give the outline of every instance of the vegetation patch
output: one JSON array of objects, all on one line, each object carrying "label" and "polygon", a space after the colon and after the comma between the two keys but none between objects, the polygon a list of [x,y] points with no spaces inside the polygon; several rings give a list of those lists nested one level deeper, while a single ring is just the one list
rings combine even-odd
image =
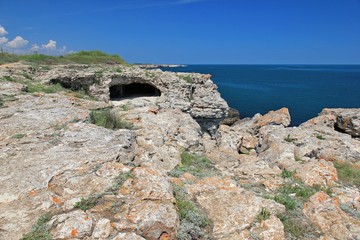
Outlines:
[{"label": "vegetation patch", "polygon": [[88,210],[94,207],[100,203],[102,198],[103,194],[96,194],[98,195],[94,195],[87,198],[81,198],[81,200],[79,202],[75,203],[74,208],[76,208],[80,209],[84,211]]},{"label": "vegetation patch", "polygon": [[117,129],[134,129],[134,124],[131,122],[122,119],[120,115],[114,111],[110,109],[106,108],[107,109],[92,110],[90,116],[90,122],[96,125],[110,129],[116,130]]},{"label": "vegetation patch", "polygon": [[174,169],[169,173],[170,176],[177,177],[181,176],[182,174],[186,172],[200,178],[206,177],[213,176],[217,175],[218,171],[215,168],[212,162],[207,158],[196,154],[192,154],[185,151],[181,153],[181,163]]},{"label": "vegetation patch", "polygon": [[296,172],[297,171],[289,171],[285,169],[286,170],[283,170],[281,174],[282,178],[292,178],[293,176]]},{"label": "vegetation patch", "polygon": [[52,214],[48,213],[39,218],[37,222],[33,227],[31,232],[27,234],[26,234],[20,239],[23,240],[51,240],[53,239],[51,235],[49,227],[48,228],[47,224],[50,220],[52,216]]},{"label": "vegetation patch", "polygon": [[297,138],[293,138],[289,135],[291,134],[288,134],[286,138],[285,136],[284,140],[287,142],[291,142],[290,143],[295,141],[296,139]]},{"label": "vegetation patch", "polygon": [[187,76],[181,76],[181,79],[185,80],[187,83],[192,84],[193,82],[193,80],[191,76],[189,75],[185,75]]},{"label": "vegetation patch", "polygon": [[112,186],[108,189],[107,188],[106,193],[110,192],[114,194],[116,194],[124,183],[126,183],[124,182],[130,178],[134,178],[132,172],[128,171],[129,172],[124,172],[120,174],[116,177],[114,182]]},{"label": "vegetation patch", "polygon": [[319,134],[316,135],[317,139],[322,140],[326,140],[326,139],[323,135]]},{"label": "vegetation patch", "polygon": [[69,54],[62,56],[50,56],[42,54],[22,55],[18,55],[6,53],[2,53],[0,59],[0,64],[16,62],[21,61],[32,63],[49,65],[58,64],[118,64],[127,64],[119,55],[113,55],[107,54],[103,52],[94,50],[96,51],[82,51],[75,53]]},{"label": "vegetation patch", "polygon": [[337,170],[338,177],[340,182],[346,185],[355,185],[356,187],[360,187],[360,166],[346,162],[339,161],[335,161],[337,162],[334,162],[334,165]]},{"label": "vegetation patch", "polygon": [[20,139],[26,136],[26,134],[19,133],[14,135],[13,134],[12,138],[19,139]]},{"label": "vegetation patch", "polygon": [[258,216],[256,218],[257,221],[260,222],[261,222],[270,218],[271,213],[264,207],[262,207],[262,209]]},{"label": "vegetation patch", "polygon": [[49,85],[44,85],[39,83],[37,84],[29,84],[25,90],[26,92],[31,93],[39,92],[50,93],[55,93],[66,90],[59,84]]},{"label": "vegetation patch", "polygon": [[210,225],[210,221],[207,216],[203,213],[189,197],[186,192],[184,188],[174,184],[173,187],[174,194],[176,201],[177,208],[180,219],[180,226],[176,235],[176,240],[189,240],[206,239],[208,238],[208,234],[206,230],[206,226]]},{"label": "vegetation patch", "polygon": [[[286,234],[291,236],[295,238],[295,239],[299,239],[303,237],[307,230],[306,229],[302,224],[299,224],[299,222],[294,216],[287,214],[282,214],[277,216],[280,219],[284,226],[284,230]],[[293,238],[288,238],[291,239]]]}]

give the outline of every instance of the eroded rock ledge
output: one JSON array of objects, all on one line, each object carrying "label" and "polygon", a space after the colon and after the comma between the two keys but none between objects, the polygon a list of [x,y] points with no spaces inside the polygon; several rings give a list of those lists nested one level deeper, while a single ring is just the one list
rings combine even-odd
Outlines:
[{"label": "eroded rock ledge", "polygon": [[[50,70],[47,66],[32,66],[15,64],[6,68],[0,67],[0,95],[2,102],[0,113],[0,239],[18,239],[31,232],[39,217],[44,224],[37,228],[44,231],[30,234],[46,234],[54,239],[150,239],[235,239],[357,239],[360,234],[360,194],[359,187],[360,143],[358,132],[359,109],[324,109],[321,114],[297,127],[289,127],[290,115],[286,108],[238,121],[231,126],[221,125],[213,137],[203,131],[199,119],[210,121],[213,127],[223,118],[227,107],[208,76],[199,74],[179,74],[157,71],[147,71],[124,66],[107,67],[101,66],[57,66]],[[132,122],[135,127],[131,129],[110,130],[90,123],[89,116],[92,109],[112,108],[124,121]],[[129,83],[149,84],[161,92],[160,96],[133,96],[110,101],[110,87]],[[26,92],[26,85],[34,82],[57,83],[74,90],[85,89],[104,101],[79,98],[76,92],[43,93],[39,90],[32,93]],[[352,172],[344,179],[344,165],[350,167],[345,172]],[[188,198],[179,199],[179,192]],[[204,224],[193,224],[201,220]],[[200,161],[199,165],[190,161]]]}]

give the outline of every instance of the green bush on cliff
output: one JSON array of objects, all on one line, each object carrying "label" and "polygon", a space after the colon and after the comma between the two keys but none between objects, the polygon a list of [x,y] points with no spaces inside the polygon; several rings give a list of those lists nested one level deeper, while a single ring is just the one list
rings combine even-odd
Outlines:
[{"label": "green bush on cliff", "polygon": [[0,64],[10,63],[14,62],[23,61],[32,63],[49,65],[56,64],[69,64],[73,63],[80,64],[127,64],[120,56],[115,54],[111,55],[97,50],[91,51],[82,51],[62,56],[52,56],[41,54],[19,55],[12,54],[6,53],[0,53]]},{"label": "green bush on cliff", "polygon": [[178,177],[184,173],[186,172],[200,178],[206,177],[213,176],[217,175],[217,172],[212,162],[207,158],[196,154],[192,154],[185,151],[181,153],[181,163],[174,169],[169,173],[169,175],[174,177]]},{"label": "green bush on cliff", "polygon": [[51,240],[53,239],[50,232],[49,226],[47,226],[47,224],[50,220],[52,216],[52,214],[48,213],[39,218],[37,222],[33,227],[31,232],[27,234],[26,234],[20,239],[23,240]]},{"label": "green bush on cliff", "polygon": [[334,162],[334,165],[337,170],[338,176],[340,182],[346,185],[354,185],[358,187],[360,187],[360,166],[346,162],[345,162],[338,161]]},{"label": "green bush on cliff", "polygon": [[210,223],[210,221],[208,218],[196,205],[188,196],[184,188],[174,184],[173,187],[173,193],[175,197],[179,216],[180,218],[180,225],[176,237],[177,240],[185,240],[206,239],[207,235],[205,229]]},{"label": "green bush on cliff", "polygon": [[95,110],[91,111],[90,118],[90,122],[96,125],[110,129],[116,130],[117,129],[134,129],[134,124],[125,120],[122,119],[119,114],[109,109],[98,109],[100,110]]}]

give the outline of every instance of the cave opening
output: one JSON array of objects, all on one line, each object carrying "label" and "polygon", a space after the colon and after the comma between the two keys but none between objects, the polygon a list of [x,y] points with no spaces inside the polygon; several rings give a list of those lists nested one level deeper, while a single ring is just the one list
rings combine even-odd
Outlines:
[{"label": "cave opening", "polygon": [[149,84],[143,83],[130,83],[132,84],[120,85],[115,85],[110,87],[110,98],[111,100],[115,100],[123,98],[132,98],[148,96],[160,96],[161,94],[160,90],[153,86]]}]

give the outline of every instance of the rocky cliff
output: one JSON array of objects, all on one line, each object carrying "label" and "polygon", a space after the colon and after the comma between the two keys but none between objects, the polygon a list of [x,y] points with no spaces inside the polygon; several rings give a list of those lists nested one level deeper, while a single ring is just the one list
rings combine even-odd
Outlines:
[{"label": "rocky cliff", "polygon": [[[359,109],[324,109],[321,114],[298,127],[289,127],[290,115],[286,108],[238,121],[231,126],[218,124],[226,115],[228,107],[208,75],[163,72],[159,70],[145,70],[129,66],[90,66],[82,65],[46,66],[15,64],[0,67],[0,239],[175,239],[360,239],[360,170]],[[119,121],[118,129],[104,122],[109,115],[98,115],[107,111]]]}]

